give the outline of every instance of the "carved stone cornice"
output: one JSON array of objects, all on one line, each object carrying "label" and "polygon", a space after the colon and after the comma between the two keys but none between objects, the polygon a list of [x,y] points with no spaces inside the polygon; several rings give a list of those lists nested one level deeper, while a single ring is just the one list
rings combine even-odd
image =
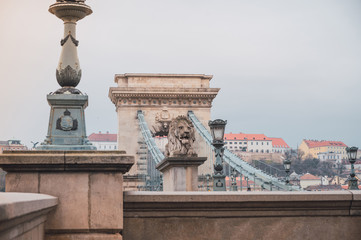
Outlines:
[{"label": "carved stone cornice", "polygon": [[203,88],[195,89],[176,89],[172,88],[166,89],[167,88],[152,89],[128,88],[110,88],[109,92],[109,96],[111,100],[114,104],[119,103],[119,100],[128,99],[133,100],[155,100],[159,99],[163,101],[166,100],[173,102],[176,101],[184,101],[182,100],[191,101],[197,101],[208,100],[212,101],[217,95],[219,88],[213,88],[201,89]]},{"label": "carved stone cornice", "polygon": [[116,105],[122,105],[122,106],[135,104],[142,105],[166,104],[175,105],[184,105],[195,104],[206,105],[210,106],[211,102],[215,98],[220,88],[209,88],[205,89],[201,88],[195,89],[153,88],[155,89],[129,88],[110,88],[109,95],[112,102]]}]

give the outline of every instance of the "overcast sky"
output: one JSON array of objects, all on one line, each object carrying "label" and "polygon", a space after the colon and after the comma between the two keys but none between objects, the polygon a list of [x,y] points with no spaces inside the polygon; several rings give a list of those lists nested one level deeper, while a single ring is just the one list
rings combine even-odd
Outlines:
[{"label": "overcast sky", "polygon": [[[226,132],[263,133],[270,137],[282,137],[291,147],[296,147],[303,139],[338,140],[361,147],[361,1],[355,0],[204,0],[89,0],[85,2],[92,7],[94,13],[78,23],[77,38],[80,42],[78,51],[83,74],[78,88],[89,95],[89,106],[86,110],[87,133],[106,131],[117,133],[117,121],[115,108],[108,97],[109,87],[115,87],[114,75],[124,73],[197,73],[214,75],[210,85],[221,89],[212,107],[212,118],[220,118],[228,120]],[[63,32],[63,22],[48,12],[48,8],[55,0],[30,1],[26,0],[0,0],[0,140],[19,139],[29,146],[31,141],[43,141],[46,136],[50,109],[45,96],[59,88],[54,74],[61,51],[60,42]]]}]

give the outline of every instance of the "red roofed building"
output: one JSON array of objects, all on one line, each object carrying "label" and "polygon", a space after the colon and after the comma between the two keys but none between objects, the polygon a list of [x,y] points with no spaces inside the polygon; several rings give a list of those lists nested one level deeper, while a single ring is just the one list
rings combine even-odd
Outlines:
[{"label": "red roofed building", "polygon": [[321,178],[313,175],[309,173],[307,173],[300,177],[300,186],[304,189],[308,187],[308,186],[321,185]]},{"label": "red roofed building", "polygon": [[27,147],[25,145],[21,144],[21,141],[19,140],[9,140],[7,141],[0,141],[0,154],[4,151],[8,150],[9,151],[14,151],[27,150]]},{"label": "red roofed building", "polygon": [[284,153],[286,151],[290,150],[290,148],[286,142],[281,138],[270,138],[272,141],[272,148],[273,148],[272,152],[277,152],[277,153],[279,152]]},{"label": "red roofed building", "polygon": [[97,147],[97,150],[116,150],[117,148],[117,134],[112,134],[108,132],[104,133],[98,132],[100,133],[92,133],[92,134],[88,136],[89,141],[96,147]]},{"label": "red roofed building", "polygon": [[[323,141],[313,140],[303,140],[299,147],[299,150],[301,150],[305,153],[303,157],[304,158],[308,158],[306,157],[310,156],[314,158],[319,158],[319,156],[332,155],[336,156],[341,156],[342,159],[347,159],[346,149],[347,145],[340,141],[329,141],[321,140]],[[329,157],[324,157],[327,158]]]},{"label": "red roofed building", "polygon": [[232,151],[238,151],[260,153],[283,153],[290,148],[282,138],[270,138],[262,134],[250,134],[240,133],[236,134],[232,133],[229,133],[224,135],[225,145],[226,148]]}]

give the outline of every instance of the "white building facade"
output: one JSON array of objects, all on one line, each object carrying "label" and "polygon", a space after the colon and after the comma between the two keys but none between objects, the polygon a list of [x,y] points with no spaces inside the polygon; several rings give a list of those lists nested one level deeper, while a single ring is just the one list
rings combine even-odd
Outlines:
[{"label": "white building facade", "polygon": [[230,133],[224,135],[225,146],[228,150],[233,151],[239,151],[255,153],[283,153],[291,148],[285,143],[285,141],[281,138],[270,138],[262,134],[248,134],[242,133],[236,134]]},{"label": "white building facade", "polygon": [[98,149],[96,150],[105,150],[109,151],[113,150],[117,150],[117,145],[118,147],[117,140],[117,134],[112,134],[108,132],[104,133],[98,132],[100,133],[92,133],[88,138],[91,143]]}]

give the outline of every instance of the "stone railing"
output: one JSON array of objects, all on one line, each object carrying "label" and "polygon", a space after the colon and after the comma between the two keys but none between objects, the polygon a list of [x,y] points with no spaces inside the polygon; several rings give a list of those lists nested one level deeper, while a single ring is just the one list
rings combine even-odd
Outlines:
[{"label": "stone railing", "polygon": [[169,240],[176,239],[256,239],[320,239],[334,240],[341,239],[358,239],[361,235],[361,191],[334,191],[330,192],[250,192],[244,193],[222,192],[124,192],[124,224],[123,239],[155,239],[160,240],[165,239]]},{"label": "stone railing", "polygon": [[44,224],[47,218],[47,213],[54,209],[58,203],[58,198],[43,194],[21,193],[0,193],[0,239],[32,239],[40,240],[44,239]]}]

